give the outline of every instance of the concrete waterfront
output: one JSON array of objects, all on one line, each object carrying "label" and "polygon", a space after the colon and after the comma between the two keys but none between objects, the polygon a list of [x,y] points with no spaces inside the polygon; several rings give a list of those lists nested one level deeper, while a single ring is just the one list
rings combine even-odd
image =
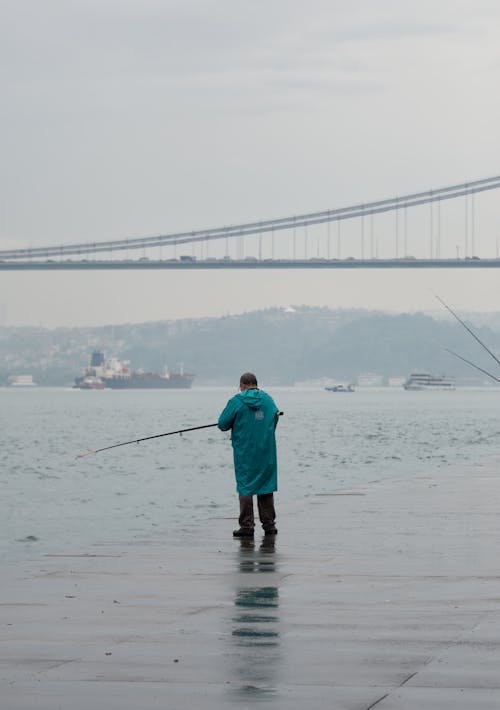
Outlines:
[{"label": "concrete waterfront", "polygon": [[201,529],[178,530],[131,543],[107,544],[6,566],[1,571],[0,707],[4,710],[67,710],[153,708],[214,710],[221,707],[253,708],[256,704],[279,709],[391,710],[492,709],[500,705],[500,575],[498,552],[500,545],[500,482],[495,461],[489,467],[445,468],[423,473],[414,479],[381,480],[360,488],[304,498],[292,506],[279,507],[279,534],[275,542],[257,534],[253,542],[231,540],[232,520],[208,519]]}]

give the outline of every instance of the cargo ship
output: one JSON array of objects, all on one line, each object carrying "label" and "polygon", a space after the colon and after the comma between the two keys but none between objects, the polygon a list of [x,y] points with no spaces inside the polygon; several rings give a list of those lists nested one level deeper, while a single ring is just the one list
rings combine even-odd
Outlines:
[{"label": "cargo ship", "polygon": [[[82,389],[189,389],[194,378],[193,374],[185,373],[181,365],[179,372],[170,372],[166,369],[163,374],[138,370],[131,370],[129,361],[123,361],[115,357],[105,358],[103,352],[97,350],[92,353],[90,365],[85,369],[83,374],[75,379],[75,388]],[[90,382],[94,383],[89,387]]]}]

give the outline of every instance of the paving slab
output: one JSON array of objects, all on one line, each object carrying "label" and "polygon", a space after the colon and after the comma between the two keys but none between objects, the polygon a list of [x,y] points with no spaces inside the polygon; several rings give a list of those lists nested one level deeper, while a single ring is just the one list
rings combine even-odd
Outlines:
[{"label": "paving slab", "polygon": [[58,710],[160,708],[170,710],[265,706],[280,709],[399,710],[454,708],[498,709],[500,694],[500,571],[497,560],[500,543],[500,481],[493,461],[490,467],[444,468],[414,478],[374,481],[363,487],[303,499],[279,509],[279,533],[276,540],[257,534],[254,541],[232,540],[233,521],[208,518],[200,528],[178,528],[131,542],[109,542],[3,566],[0,599],[0,707],[4,710]]}]

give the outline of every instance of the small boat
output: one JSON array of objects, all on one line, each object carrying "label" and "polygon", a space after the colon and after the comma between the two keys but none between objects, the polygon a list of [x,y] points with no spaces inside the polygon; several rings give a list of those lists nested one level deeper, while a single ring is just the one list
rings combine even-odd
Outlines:
[{"label": "small boat", "polygon": [[403,384],[403,389],[410,391],[437,390],[455,390],[455,380],[444,375],[433,375],[426,372],[415,372],[410,374],[410,375]]},{"label": "small boat", "polygon": [[352,384],[337,384],[335,385],[325,386],[325,390],[327,391],[334,392],[355,392],[354,388]]},{"label": "small boat", "polygon": [[78,385],[74,384],[74,388],[85,390],[103,390],[105,387],[104,382],[100,378],[90,375],[88,375],[81,379]]}]

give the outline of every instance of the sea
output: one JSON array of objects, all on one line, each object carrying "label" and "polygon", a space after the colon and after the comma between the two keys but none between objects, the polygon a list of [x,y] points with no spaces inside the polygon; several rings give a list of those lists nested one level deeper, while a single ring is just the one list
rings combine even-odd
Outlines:
[{"label": "sea", "polygon": [[[228,531],[233,529],[237,506],[230,437],[215,427],[129,444],[82,457],[85,452],[171,431],[215,423],[221,410],[235,391],[228,388],[194,388],[190,390],[81,391],[73,388],[0,388],[0,562],[10,562],[69,551],[85,551],[92,545],[130,541],[174,528],[184,529],[209,527],[215,518],[228,518]],[[320,388],[270,388],[265,388],[283,412],[277,431],[279,488],[276,499],[278,512],[314,496],[369,486],[382,479],[418,476],[441,467],[472,466],[489,465],[500,453],[499,409],[500,389],[493,388],[410,393],[398,388],[360,388],[352,393],[332,393]]]}]

